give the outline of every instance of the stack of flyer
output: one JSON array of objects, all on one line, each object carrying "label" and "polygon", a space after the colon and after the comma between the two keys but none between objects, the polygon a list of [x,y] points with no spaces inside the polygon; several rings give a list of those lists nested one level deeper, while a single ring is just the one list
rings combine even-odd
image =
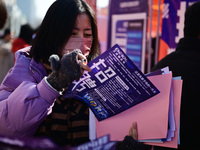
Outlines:
[{"label": "stack of flyer", "polygon": [[152,145],[177,148],[178,144],[178,137],[179,123],[182,82],[181,78],[172,78],[172,73],[166,68],[144,75],[128,57],[117,44],[87,64],[92,68],[92,72],[85,72],[79,81],[74,81],[70,86],[64,95],[64,98],[75,98],[83,101],[87,104],[94,115],[91,115],[90,120],[90,125],[91,139],[102,137],[106,135],[110,136],[111,141],[121,141],[127,134],[133,122],[137,122],[138,130],[138,137],[139,141]]}]

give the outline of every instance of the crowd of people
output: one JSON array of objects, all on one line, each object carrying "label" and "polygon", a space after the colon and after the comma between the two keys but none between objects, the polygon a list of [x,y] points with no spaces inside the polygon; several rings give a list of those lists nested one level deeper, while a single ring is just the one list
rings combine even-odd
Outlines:
[{"label": "crowd of people", "polygon": [[[18,38],[12,41],[11,34],[9,29],[5,30],[4,34],[0,42],[0,62],[4,59],[10,63],[14,61],[9,67],[5,65],[7,74],[0,74],[4,76],[0,88],[0,134],[5,136],[24,137],[28,136],[39,137],[47,137],[53,140],[57,144],[61,146],[76,146],[85,143],[89,141],[89,109],[86,104],[76,99],[63,99],[63,93],[74,80],[78,80],[83,74],[83,70],[92,71],[86,63],[100,55],[96,18],[92,8],[83,0],[56,0],[49,8],[37,32],[33,37],[34,32],[29,25],[23,25]],[[185,14],[184,33],[184,38],[180,39],[176,51],[166,57],[153,67],[152,71],[168,66],[172,71],[174,76],[181,76],[183,80],[183,84],[181,106],[180,133],[180,144],[178,149],[182,150],[189,149],[198,149],[198,133],[199,122],[198,119],[199,111],[197,102],[198,102],[199,83],[198,74],[199,59],[200,53],[199,49],[200,37],[200,2],[197,2],[188,8]],[[137,124],[133,123],[123,141],[119,141],[116,146],[117,150],[129,149],[134,150],[152,149],[152,147],[144,144],[137,141]],[[4,2],[0,0],[0,27],[2,28],[5,22],[7,15]],[[164,149],[169,149],[171,148],[154,147],[155,150]],[[13,57],[8,57],[5,55],[15,53]]]}]

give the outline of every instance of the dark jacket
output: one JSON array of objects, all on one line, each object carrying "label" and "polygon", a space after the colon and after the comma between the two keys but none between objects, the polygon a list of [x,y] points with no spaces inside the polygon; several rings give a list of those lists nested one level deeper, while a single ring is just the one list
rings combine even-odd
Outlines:
[{"label": "dark jacket", "polygon": [[[181,38],[177,46],[176,51],[168,55],[159,62],[153,67],[152,71],[168,66],[172,72],[174,77],[177,76],[181,76],[183,80],[182,94],[181,105],[180,128],[180,142],[179,149],[183,150],[184,149],[198,149],[198,147],[196,146],[199,141],[197,137],[199,133],[200,122],[199,118],[200,114],[199,102],[200,98],[200,39],[186,37],[188,38]],[[158,149],[160,148],[154,148],[156,149],[154,150]]]}]

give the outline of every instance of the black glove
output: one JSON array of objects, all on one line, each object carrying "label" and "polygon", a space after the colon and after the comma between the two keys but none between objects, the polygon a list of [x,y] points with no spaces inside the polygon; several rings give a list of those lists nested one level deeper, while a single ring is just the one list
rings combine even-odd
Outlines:
[{"label": "black glove", "polygon": [[52,72],[47,78],[48,83],[54,88],[58,91],[63,91],[63,89],[66,89],[74,80],[78,80],[81,76],[81,68],[78,61],[78,53],[81,53],[81,51],[77,49],[65,55],[64,55],[61,60],[60,60],[58,55],[54,55],[56,54],[51,55],[49,59],[52,71]]},{"label": "black glove", "polygon": [[151,146],[150,145],[146,145],[137,141],[130,136],[125,136],[124,140],[123,141],[119,141],[116,143],[116,147],[115,150],[151,150]]}]

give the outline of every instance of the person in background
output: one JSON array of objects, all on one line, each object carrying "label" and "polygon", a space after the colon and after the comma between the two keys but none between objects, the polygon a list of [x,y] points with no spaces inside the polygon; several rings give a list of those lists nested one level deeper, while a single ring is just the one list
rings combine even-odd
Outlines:
[{"label": "person in background", "polygon": [[4,32],[3,36],[0,39],[0,83],[2,82],[7,73],[11,67],[13,67],[14,64],[13,59],[13,55],[11,51],[12,43],[12,38],[11,34],[10,29],[6,29]]},{"label": "person in background", "polygon": [[5,4],[3,0],[0,0],[0,28],[1,30],[4,26],[6,22],[8,14],[7,13],[6,5]]},{"label": "person in background", "polygon": [[[199,139],[198,137],[200,122],[199,118],[200,114],[199,103],[200,95],[199,97],[200,87],[200,80],[199,76],[200,72],[200,19],[200,0],[187,8],[185,13],[184,32],[184,37],[178,41],[176,50],[168,55],[159,62],[153,67],[152,71],[163,68],[164,67],[169,66],[169,68],[172,72],[174,77],[179,76],[183,79],[182,94],[181,102],[180,123],[180,144],[178,148],[180,150],[189,150],[193,149],[194,150],[199,149]],[[155,147],[154,150],[161,150],[170,149],[170,148]]]},{"label": "person in background", "polygon": [[19,36],[15,39],[14,39],[12,47],[12,52],[15,54],[16,51],[20,49],[24,48],[31,45],[32,39],[32,38],[34,31],[32,27],[28,24],[25,24],[21,26]]}]

